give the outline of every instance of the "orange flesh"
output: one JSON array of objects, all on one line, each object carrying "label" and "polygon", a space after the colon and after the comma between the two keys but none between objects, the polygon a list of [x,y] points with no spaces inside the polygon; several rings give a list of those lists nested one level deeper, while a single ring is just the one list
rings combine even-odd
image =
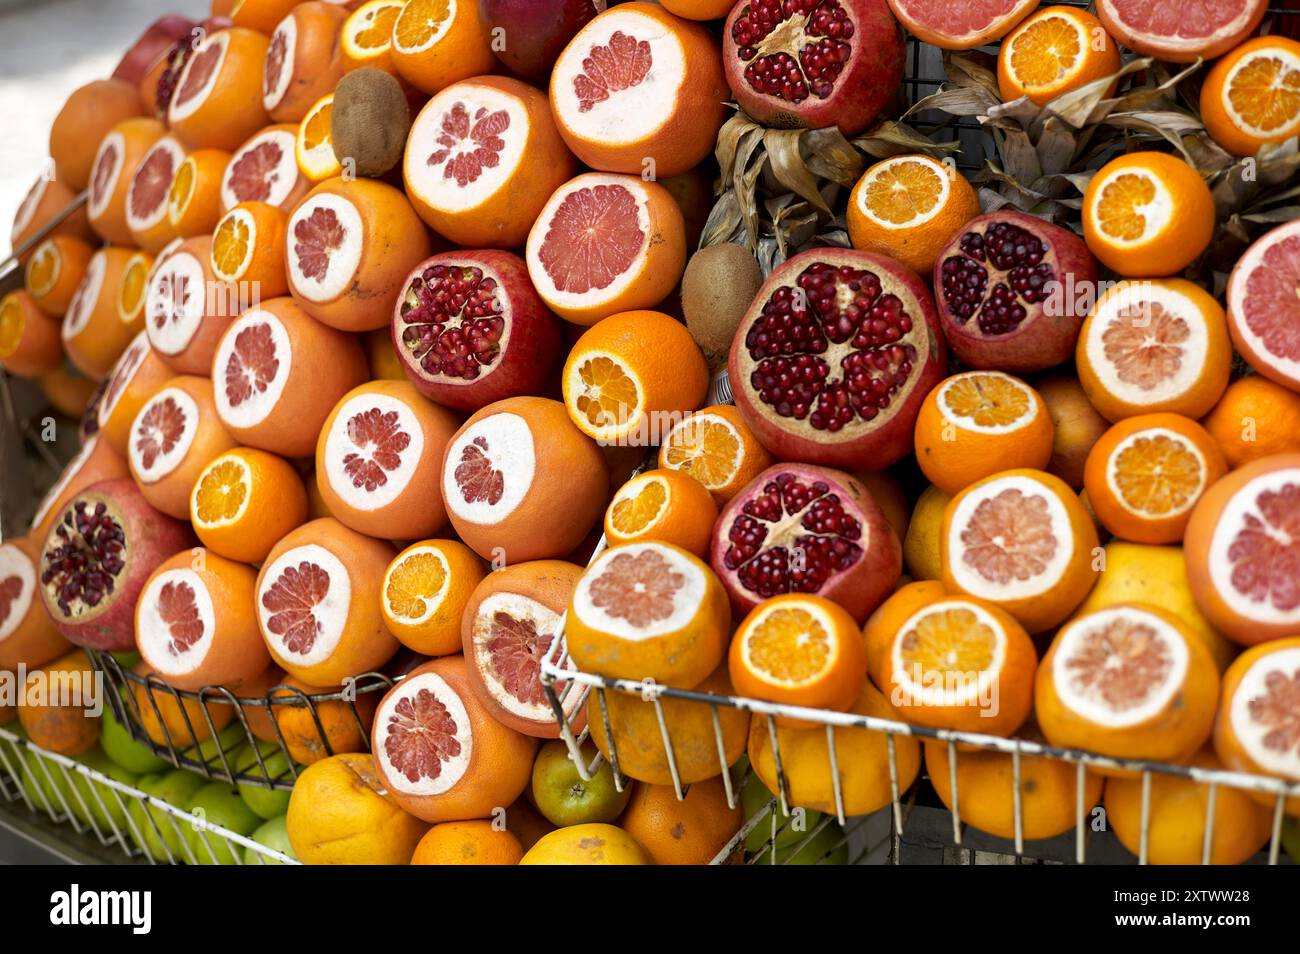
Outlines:
[{"label": "orange flesh", "polygon": [[898,163],[884,170],[872,179],[866,189],[866,205],[877,218],[892,224],[902,224],[924,216],[931,212],[939,200],[943,185],[934,169],[924,163],[914,161]]},{"label": "orange flesh", "polygon": [[1201,465],[1195,454],[1183,442],[1162,434],[1138,438],[1119,454],[1114,464],[1114,480],[1124,504],[1135,511],[1157,515],[1169,514],[1184,509],[1201,484]]},{"label": "orange flesh", "polygon": [[211,525],[228,521],[238,514],[248,494],[244,468],[234,461],[223,461],[206,472],[202,478],[197,492],[198,516],[203,523]]},{"label": "orange flesh", "polygon": [[432,553],[416,553],[406,558],[391,572],[385,591],[385,598],[393,615],[400,618],[419,619],[428,612],[428,603],[444,586],[446,579],[446,571],[440,559]]},{"label": "orange flesh", "polygon": [[757,671],[774,681],[796,684],[802,684],[813,680],[828,668],[833,660],[834,652],[829,633],[813,615],[800,608],[781,608],[772,611],[751,628],[747,636],[747,657]]},{"label": "orange flesh", "polygon": [[1104,187],[1098,207],[1100,229],[1106,235],[1126,241],[1134,241],[1142,237],[1146,230],[1146,218],[1138,209],[1153,202],[1156,197],[1156,186],[1146,176],[1130,173],[1125,173],[1116,177]]},{"label": "orange flesh", "polygon": [[613,526],[621,533],[630,535],[641,531],[653,523],[667,504],[667,493],[664,486],[659,480],[648,481],[634,496],[622,499],[615,504],[611,519]]},{"label": "orange flesh", "polygon": [[1252,59],[1235,73],[1226,94],[1233,110],[1255,129],[1267,134],[1293,124],[1300,113],[1300,71],[1290,67],[1280,58],[1261,55]]},{"label": "orange flesh", "polygon": [[944,402],[953,415],[968,419],[976,425],[988,427],[1009,425],[1027,415],[1030,410],[1030,400],[1023,391],[1001,377],[989,375],[963,378],[953,383],[944,393]]},{"label": "orange flesh", "polygon": [[1023,86],[1030,88],[1044,87],[1063,79],[1077,66],[1082,52],[1077,31],[1064,17],[1046,17],[1028,26],[1015,42],[1010,57],[1010,65]]},{"label": "orange flesh", "polygon": [[901,639],[899,648],[905,670],[910,673],[915,667],[924,673],[944,671],[970,672],[985,672],[992,666],[996,649],[997,637],[993,629],[979,619],[972,610],[961,608],[938,609],[922,617]]},{"label": "orange flesh", "polygon": [[666,461],[670,467],[688,474],[710,489],[724,485],[734,473],[741,448],[737,435],[726,425],[707,419],[693,418],[675,430],[669,439]]},{"label": "orange flesh", "polygon": [[598,427],[618,426],[630,422],[634,416],[637,400],[637,389],[634,381],[618,363],[606,357],[595,357],[583,363],[579,369],[579,374],[584,386],[584,393],[578,396],[575,402],[578,410],[591,425]]}]

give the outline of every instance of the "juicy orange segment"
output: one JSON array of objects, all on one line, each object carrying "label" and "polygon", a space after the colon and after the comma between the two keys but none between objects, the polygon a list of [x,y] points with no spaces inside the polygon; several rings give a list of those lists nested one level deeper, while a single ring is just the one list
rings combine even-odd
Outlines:
[{"label": "juicy orange segment", "polygon": [[449,578],[448,569],[441,555],[435,551],[420,551],[403,558],[390,572],[384,590],[384,598],[390,614],[402,620],[421,620],[431,612],[431,604],[436,604],[443,595]]},{"label": "juicy orange segment", "polygon": [[1127,242],[1133,242],[1142,238],[1147,230],[1147,219],[1143,210],[1157,200],[1157,186],[1150,177],[1136,173],[1126,173],[1118,176],[1104,187],[1098,206],[1098,227],[1107,236]]},{"label": "juicy orange segment", "polygon": [[830,635],[819,620],[802,608],[791,607],[773,610],[748,631],[745,647],[747,662],[769,680],[791,686],[800,686],[815,680],[833,664],[835,651]]},{"label": "juicy orange segment", "polygon": [[635,420],[640,403],[640,389],[634,377],[619,363],[611,358],[597,356],[585,361],[578,370],[583,390],[576,398],[575,403],[578,411],[593,428],[618,428]]},{"label": "juicy orange segment", "polygon": [[246,466],[236,458],[227,458],[207,470],[201,478],[195,492],[196,506],[195,521],[205,526],[219,526],[234,522],[241,516],[248,499],[248,474]]},{"label": "juicy orange segment", "polygon": [[1069,75],[1078,65],[1084,46],[1084,40],[1075,24],[1064,16],[1049,16],[1030,24],[1013,39],[1009,62],[1015,75],[1025,87],[1040,87],[1047,86]]},{"label": "juicy orange segment", "polygon": [[10,295],[5,297],[0,304],[0,359],[8,358],[15,353],[22,339],[26,324],[23,309],[14,296]]},{"label": "juicy orange segment", "polygon": [[659,480],[648,480],[634,496],[616,501],[613,506],[611,517],[612,525],[621,533],[629,536],[643,532],[659,519],[668,501],[668,492],[663,482]]},{"label": "juicy orange segment", "polygon": [[145,302],[145,292],[148,276],[154,260],[146,252],[137,252],[128,262],[124,270],[118,297],[118,318],[125,323],[131,323],[139,317]]},{"label": "juicy orange segment", "polygon": [[916,667],[922,672],[956,671],[961,672],[986,672],[993,664],[997,649],[997,633],[968,608],[950,607],[940,609],[923,616],[901,636],[897,651],[909,673]]},{"label": "juicy orange segment", "polygon": [[52,243],[46,242],[37,249],[28,267],[27,276],[28,291],[35,297],[40,297],[48,293],[58,280],[60,269],[60,260],[57,248]]},{"label": "juicy orange segment", "polygon": [[316,102],[300,124],[295,146],[296,160],[301,173],[313,182],[320,182],[340,174],[341,166],[333,150],[331,135],[332,112],[334,93],[329,93]]},{"label": "juicy orange segment", "polygon": [[939,206],[946,190],[943,175],[935,167],[935,163],[915,158],[907,158],[891,164],[885,164],[864,184],[863,203],[868,214],[890,226],[899,226],[929,217]]},{"label": "juicy orange segment", "polygon": [[1300,65],[1276,53],[1272,55],[1261,54],[1248,59],[1230,76],[1225,94],[1230,110],[1241,124],[1256,135],[1267,136],[1285,127],[1293,125],[1300,114]]},{"label": "juicy orange segment", "polygon": [[191,158],[187,157],[178,168],[168,192],[168,211],[169,221],[174,224],[183,216],[192,196],[195,182],[195,161]]},{"label": "juicy orange segment", "polygon": [[391,47],[394,24],[404,5],[403,0],[373,0],[358,9],[349,20],[344,30],[344,41],[351,45],[356,53],[373,56],[383,53]]},{"label": "juicy orange segment", "polygon": [[965,418],[980,427],[1005,427],[1013,424],[1031,413],[1033,406],[1031,395],[1002,375],[968,375],[955,381],[942,393],[946,408],[954,417]]},{"label": "juicy orange segment", "polygon": [[1186,443],[1172,435],[1159,433],[1149,436],[1139,436],[1113,457],[1113,480],[1123,505],[1136,512],[1154,516],[1162,516],[1184,510],[1194,502],[1204,484],[1204,465],[1198,454]]},{"label": "juicy orange segment", "polygon": [[694,415],[671,433],[664,449],[666,466],[686,472],[710,490],[727,484],[740,464],[742,441],[728,421],[703,415]]},{"label": "juicy orange segment", "polygon": [[219,277],[229,280],[238,280],[247,269],[254,240],[255,223],[252,216],[241,210],[236,209],[231,211],[220,223],[213,237],[212,250],[212,264]]},{"label": "juicy orange segment", "polygon": [[399,49],[407,51],[423,49],[437,40],[445,30],[450,20],[451,10],[449,0],[409,0],[395,19],[392,35]]}]

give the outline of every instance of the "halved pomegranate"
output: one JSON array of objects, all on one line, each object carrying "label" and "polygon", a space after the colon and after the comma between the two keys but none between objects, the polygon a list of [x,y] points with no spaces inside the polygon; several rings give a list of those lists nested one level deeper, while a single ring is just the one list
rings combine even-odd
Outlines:
[{"label": "halved pomegranate", "polygon": [[40,587],[44,604],[60,633],[77,646],[113,651],[135,649],[134,617],[137,598],[147,579],[165,559],[195,543],[189,524],[165,515],[151,507],[131,478],[96,483],[74,496],[62,510],[45,539],[40,558]]},{"label": "halved pomegranate", "polygon": [[1004,210],[978,216],[948,242],[936,261],[933,283],[944,334],[959,360],[973,368],[1028,372],[1057,366],[1073,355],[1080,328],[1097,293],[1098,266],[1080,236],[1067,229],[1026,213]]},{"label": "halved pomegranate", "polygon": [[842,605],[860,624],[890,594],[901,573],[901,546],[885,515],[865,487],[848,473],[805,464],[778,464],[762,472],[726,506],[714,527],[710,563],[729,594],[738,618],[766,599],[784,593],[813,593]]},{"label": "halved pomegranate", "polygon": [[821,247],[795,256],[773,271],[750,306],[735,335],[729,359],[730,379],[737,407],[762,444],[778,458],[857,470],[886,468],[913,450],[913,427],[924,398],[943,375],[946,361],[936,312],[927,288],[913,272],[889,258],[855,250]]},{"label": "halved pomegranate", "polygon": [[422,394],[447,407],[472,411],[508,397],[538,394],[549,380],[560,346],[560,322],[546,307],[532,285],[524,260],[507,251],[482,250],[443,253],[425,260],[408,276],[395,308],[391,326],[393,342],[408,378]]},{"label": "halved pomegranate", "polygon": [[728,82],[739,105],[757,122],[781,128],[819,128],[835,125],[847,136],[863,130],[875,119],[900,87],[905,54],[903,34],[884,0],[745,0],[734,7],[724,27],[723,59]]}]

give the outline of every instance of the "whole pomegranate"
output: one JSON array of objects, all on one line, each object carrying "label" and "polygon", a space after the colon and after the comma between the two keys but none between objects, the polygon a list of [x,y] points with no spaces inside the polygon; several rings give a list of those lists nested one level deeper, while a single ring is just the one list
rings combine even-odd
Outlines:
[{"label": "whole pomegranate", "polygon": [[907,268],[887,257],[850,249],[822,248],[798,254],[775,269],[758,293],[737,330],[730,353],[729,370],[736,406],[761,443],[779,459],[823,464],[855,471],[881,469],[894,463],[913,450],[913,430],[923,399],[944,374],[945,352],[934,305],[923,282]]},{"label": "whole pomegranate", "polygon": [[448,252],[430,257],[412,271],[396,304],[391,325],[393,343],[407,377],[426,397],[447,407],[473,411],[505,398],[539,393],[548,382],[560,348],[560,321],[548,310],[533,287],[524,261],[512,252],[492,250]]},{"label": "whole pomegranate", "polygon": [[743,0],[732,9],[724,28],[723,57],[727,80],[738,103],[756,122],[780,128],[820,128],[835,125],[847,136],[865,129],[883,110],[900,87],[905,57],[904,36],[884,0]]},{"label": "whole pomegranate", "polygon": [[76,646],[112,651],[134,649],[134,612],[140,590],[154,570],[169,557],[195,543],[190,525],[160,513],[148,504],[132,479],[123,478],[95,483],[73,497],[63,509],[47,535],[40,555],[40,589],[45,606],[59,631]]},{"label": "whole pomegranate", "polygon": [[182,16],[169,14],[163,16],[151,24],[120,60],[112,75],[113,79],[121,79],[138,86],[153,66],[182,38],[188,38],[195,26],[194,21]]},{"label": "whole pomegranate", "polygon": [[763,600],[783,593],[812,593],[839,603],[860,623],[891,593],[901,573],[901,545],[883,512],[860,481],[843,472],[805,464],[778,464],[762,472],[727,504],[714,527],[710,557],[712,567],[725,586],[737,614],[746,614]]},{"label": "whole pomegranate", "polygon": [[[521,77],[537,80],[545,78],[564,48],[580,29],[598,13],[606,9],[606,0],[478,0],[482,18],[494,35],[493,51],[502,64]],[[495,42],[498,32],[501,42]]]},{"label": "whole pomegranate", "polygon": [[1030,372],[1057,366],[1073,356],[1078,333],[1097,292],[1098,266],[1081,238],[1072,231],[1028,214],[1008,210],[984,214],[971,220],[942,250],[936,262],[933,284],[944,333],[956,356],[970,368]]}]

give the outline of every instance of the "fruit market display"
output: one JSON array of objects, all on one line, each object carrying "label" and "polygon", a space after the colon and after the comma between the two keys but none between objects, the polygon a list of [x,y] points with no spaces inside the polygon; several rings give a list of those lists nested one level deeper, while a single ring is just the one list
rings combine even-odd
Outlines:
[{"label": "fruit market display", "polygon": [[[0,542],[0,670],[110,677],[102,717],[48,698],[0,709],[9,732],[266,848],[309,864],[568,864],[847,863],[846,821],[918,796],[972,828],[1016,843],[1066,834],[1096,805],[1118,843],[1151,863],[1239,863],[1300,840],[1300,25],[1254,1],[1098,0],[1094,8],[1005,0],[235,0],[199,23],[168,15],[149,28],[114,72],[71,93],[49,133],[54,175],[37,179],[12,224],[25,284],[0,300],[0,368],[36,385],[81,441],[20,536]],[[14,781],[37,809],[74,802],[91,818],[131,824],[136,850],[156,860],[256,864],[253,850],[127,806],[82,797],[101,781],[39,773],[28,748],[1,742]],[[943,84],[913,90],[916,57],[942,62]],[[915,733],[884,734],[861,721],[907,723]],[[1210,787],[1200,772],[1242,773]],[[47,228],[84,191],[84,206]]]}]

